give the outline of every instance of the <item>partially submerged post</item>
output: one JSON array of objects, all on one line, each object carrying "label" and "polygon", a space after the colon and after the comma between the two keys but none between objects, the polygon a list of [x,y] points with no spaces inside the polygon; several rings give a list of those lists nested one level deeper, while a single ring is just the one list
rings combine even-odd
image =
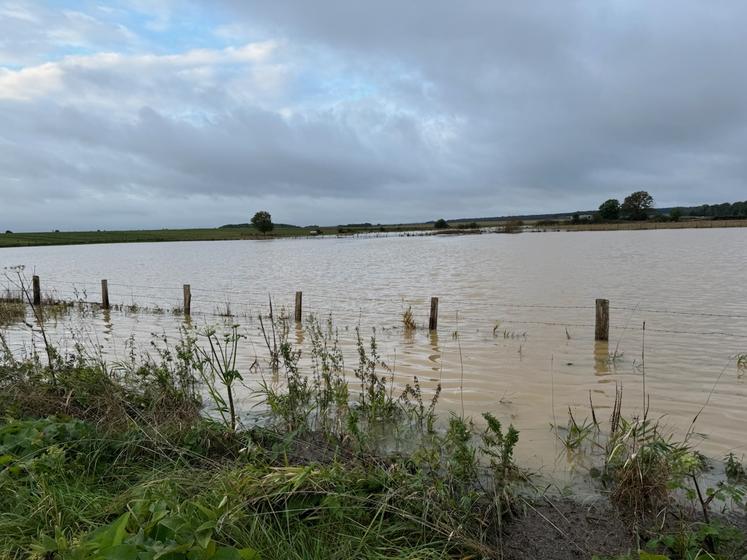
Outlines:
[{"label": "partially submerged post", "polygon": [[183,287],[183,310],[185,315],[188,316],[191,314],[191,288],[189,284],[185,284]]},{"label": "partially submerged post", "polygon": [[297,291],[295,294],[295,310],[294,314],[296,322],[302,322],[302,291]]},{"label": "partially submerged post", "polygon": [[438,297],[432,297],[431,302],[429,322],[429,331],[436,331],[438,323]]},{"label": "partially submerged post", "polygon": [[101,307],[104,309],[109,309],[110,307],[108,288],[108,279],[101,279]]},{"label": "partially submerged post", "polygon": [[596,310],[595,333],[595,341],[609,341],[609,300],[605,299],[596,299]]},{"label": "partially submerged post", "polygon": [[35,275],[32,278],[33,303],[33,305],[37,306],[41,305],[41,297],[40,280],[39,276]]}]

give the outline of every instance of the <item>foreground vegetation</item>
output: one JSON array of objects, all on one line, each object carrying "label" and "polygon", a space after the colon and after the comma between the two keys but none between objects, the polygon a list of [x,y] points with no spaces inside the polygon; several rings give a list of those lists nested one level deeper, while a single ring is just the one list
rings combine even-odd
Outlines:
[{"label": "foreground vegetation", "polygon": [[[333,325],[311,319],[306,326],[312,349],[306,361],[288,339],[288,320],[270,315],[260,318],[270,359],[242,372],[236,366],[242,340],[238,329],[185,331],[179,341],[155,340],[149,355],[129,345],[127,358],[112,363],[79,347],[68,355],[46,345],[41,353],[18,358],[0,338],[0,557],[77,559],[496,558],[590,558],[596,555],[623,558],[746,558],[742,526],[745,473],[739,458],[729,456],[725,473],[717,482],[704,480],[709,463],[686,444],[670,441],[649,418],[623,418],[621,391],[608,421],[570,419],[565,427],[552,427],[570,454],[582,455],[602,495],[610,498],[591,507],[551,494],[512,460],[515,447],[521,444],[519,431],[489,413],[474,421],[453,414],[441,420],[435,415],[441,387],[426,395],[416,377],[400,392],[395,391],[392,374],[378,354],[375,338],[358,333],[358,363],[346,369]],[[251,394],[263,402],[262,413],[241,414],[242,378],[250,373],[264,380]],[[589,517],[601,519],[589,526]]]}]

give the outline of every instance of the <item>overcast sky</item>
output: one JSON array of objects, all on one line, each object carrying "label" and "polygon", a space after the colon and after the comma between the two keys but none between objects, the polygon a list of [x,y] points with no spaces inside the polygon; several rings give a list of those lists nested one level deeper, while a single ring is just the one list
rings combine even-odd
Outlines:
[{"label": "overcast sky", "polygon": [[633,190],[649,190],[658,206],[701,204],[747,199],[747,3],[742,1],[662,0],[561,1],[429,0],[256,0],[124,0],[117,2],[0,0],[0,230],[101,229],[210,226],[247,221],[254,210],[267,209],[275,221],[307,225],[368,221],[377,223],[592,209],[609,197],[621,198]]}]

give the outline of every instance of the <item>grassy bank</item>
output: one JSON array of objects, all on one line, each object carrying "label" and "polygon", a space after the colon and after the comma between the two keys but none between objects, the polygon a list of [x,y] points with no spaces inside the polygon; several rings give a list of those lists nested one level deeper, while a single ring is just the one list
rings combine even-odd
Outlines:
[{"label": "grassy bank", "polygon": [[623,221],[604,223],[590,223],[574,224],[566,223],[555,225],[528,224],[533,229],[544,231],[619,231],[642,230],[681,229],[707,229],[718,228],[747,227],[747,220],[741,219],[719,220],[709,220],[686,220],[663,222],[653,220],[632,222],[628,221]]},{"label": "grassy bank", "polygon": [[435,413],[440,391],[425,395],[416,377],[400,392],[395,392],[392,375],[378,354],[375,337],[358,333],[358,364],[345,366],[333,324],[310,320],[305,331],[311,342],[310,367],[302,371],[300,351],[288,340],[289,324],[284,318],[259,318],[266,334],[269,360],[251,366],[267,380],[253,394],[264,403],[261,414],[243,414],[237,402],[244,373],[235,368],[242,341],[237,329],[185,331],[179,341],[156,340],[149,354],[133,348],[124,359],[113,362],[79,348],[65,355],[50,345],[27,357],[15,356],[0,337],[0,558],[226,559],[349,558],[744,558],[744,469],[738,458],[729,457],[725,465],[710,462],[684,442],[674,442],[649,418],[624,418],[621,391],[608,419],[590,410],[591,419],[553,427],[568,454],[583,455],[600,499],[583,504],[549,489],[546,483],[512,460],[515,447],[524,444],[519,429],[488,413],[472,420],[455,415],[439,418]]},{"label": "grassy bank", "polygon": [[306,230],[302,228],[278,228],[270,235],[264,236],[253,228],[205,228],[203,229],[171,229],[149,230],[113,231],[64,232],[8,233],[0,234],[0,247],[85,244],[108,243],[165,242],[174,241],[201,241],[255,239],[262,239],[270,237],[287,237],[308,235],[310,230]]},{"label": "grassy bank", "polygon": [[[347,235],[375,233],[430,232],[445,234],[463,234],[476,233],[475,229],[459,229],[467,224],[460,222],[452,222],[452,229],[433,231],[433,223],[373,226],[341,226],[314,228],[278,227],[271,234],[263,235],[253,228],[236,227],[232,228],[175,229],[116,231],[0,233],[0,248],[11,247],[115,243],[239,240],[246,239],[267,239],[289,237],[312,237],[330,235]],[[522,222],[529,231],[621,231],[630,230],[747,227],[747,220],[683,220],[678,222],[660,222],[652,221],[578,224],[562,223],[555,225],[540,225],[530,221]],[[503,228],[512,222],[481,221],[476,223],[481,227]]]}]

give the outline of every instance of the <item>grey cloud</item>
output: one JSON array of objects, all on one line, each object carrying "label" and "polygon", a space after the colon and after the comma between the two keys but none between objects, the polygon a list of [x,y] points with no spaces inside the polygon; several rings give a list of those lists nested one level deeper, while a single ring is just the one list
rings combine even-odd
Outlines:
[{"label": "grey cloud", "polygon": [[[220,0],[233,28],[257,29],[280,46],[256,60],[240,60],[226,52],[176,54],[176,58],[136,55],[61,61],[59,79],[44,97],[0,100],[0,195],[7,201],[9,194],[32,186],[50,200],[80,200],[80,213],[71,212],[71,223],[87,224],[104,198],[120,201],[121,220],[144,226],[176,224],[166,207],[189,213],[198,207],[197,226],[237,220],[258,204],[272,205],[285,213],[281,221],[312,222],[393,221],[593,208],[606,198],[645,187],[663,205],[743,199],[747,140],[747,75],[741,70],[747,47],[743,38],[747,6],[735,1],[708,4],[687,1],[605,3],[540,1],[531,3],[426,1],[349,3],[336,0],[264,2]],[[154,19],[167,22],[175,5],[165,2]],[[12,37],[6,41],[35,60],[33,50]],[[129,212],[141,204],[142,216]]]},{"label": "grey cloud", "polygon": [[[444,112],[453,111],[466,121],[461,137],[464,179],[476,183],[546,189],[559,197],[581,192],[611,192],[637,186],[626,184],[625,176],[647,175],[651,190],[678,188],[668,182],[673,174],[670,165],[688,154],[719,156],[730,154],[741,159],[747,106],[747,75],[741,69],[747,46],[742,38],[747,12],[744,5],[733,2],[706,5],[698,2],[591,4],[583,2],[477,3],[384,1],[351,7],[332,0],[312,3],[276,2],[227,2],[235,12],[264,18],[292,37],[301,36],[345,53],[350,58],[395,60],[421,73]],[[730,185],[717,193],[705,189],[735,183],[726,166],[705,184],[686,183],[669,195],[686,203],[713,196],[732,197],[738,195]],[[613,170],[620,183],[598,180]],[[597,199],[588,197],[590,207]]]}]

